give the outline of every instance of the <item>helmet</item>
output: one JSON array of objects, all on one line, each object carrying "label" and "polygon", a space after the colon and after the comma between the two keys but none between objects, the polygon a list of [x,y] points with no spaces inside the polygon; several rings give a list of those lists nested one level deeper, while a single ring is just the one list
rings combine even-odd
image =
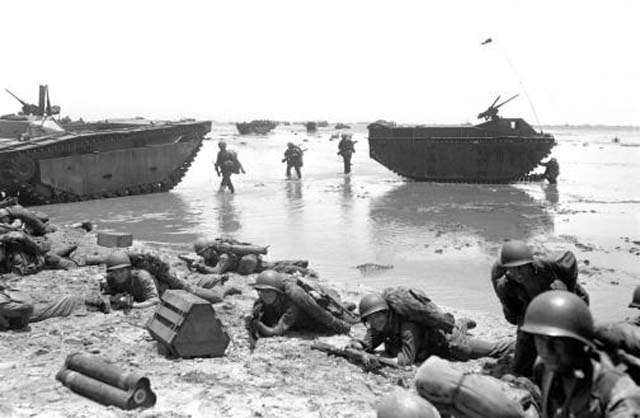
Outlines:
[{"label": "helmet", "polygon": [[274,290],[280,293],[284,293],[284,285],[281,274],[273,270],[265,270],[258,275],[255,284],[252,286],[256,289],[261,290]]},{"label": "helmet", "polygon": [[288,142],[287,145],[287,147],[292,148],[290,147],[294,147],[294,144],[292,142]]},{"label": "helmet", "polygon": [[224,149],[225,149],[227,145],[225,141],[220,141],[218,144],[219,148]]},{"label": "helmet", "polygon": [[211,241],[208,239],[204,237],[200,237],[193,243],[194,251],[199,255],[200,255],[206,250],[211,247]]},{"label": "helmet", "polygon": [[632,300],[630,304],[629,305],[630,308],[636,308],[640,309],[640,286],[637,286],[634,291]]},{"label": "helmet", "polygon": [[556,337],[568,337],[582,342],[589,346],[594,347],[592,340],[594,329],[594,324],[592,316],[586,303],[573,293],[561,290],[551,290],[542,293],[534,298],[527,307],[523,324],[521,330],[532,334]]},{"label": "helmet", "polygon": [[364,320],[365,318],[374,313],[381,311],[388,311],[389,307],[386,301],[381,295],[377,294],[367,294],[360,300],[359,307],[360,318]]},{"label": "helmet", "polygon": [[110,254],[105,261],[106,266],[108,271],[109,271],[131,266],[131,262],[129,256],[125,252],[121,251],[115,251]]},{"label": "helmet", "polygon": [[518,267],[533,262],[533,254],[530,248],[526,244],[525,242],[516,240],[510,241],[504,243],[501,250],[500,262],[503,267]]},{"label": "helmet", "polygon": [[416,394],[410,392],[403,389],[396,389],[394,392],[384,397],[378,406],[377,411],[377,418],[439,418],[441,417],[438,411],[430,402]]}]

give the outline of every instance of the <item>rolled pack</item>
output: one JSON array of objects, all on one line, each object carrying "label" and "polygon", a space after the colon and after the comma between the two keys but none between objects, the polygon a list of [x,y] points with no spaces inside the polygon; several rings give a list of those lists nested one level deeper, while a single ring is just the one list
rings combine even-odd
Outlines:
[{"label": "rolled pack", "polygon": [[540,416],[530,393],[491,376],[475,373],[465,373],[455,368],[451,363],[436,356],[431,356],[418,370],[415,383],[418,393],[433,404],[440,410],[445,410],[459,418],[532,418]]}]

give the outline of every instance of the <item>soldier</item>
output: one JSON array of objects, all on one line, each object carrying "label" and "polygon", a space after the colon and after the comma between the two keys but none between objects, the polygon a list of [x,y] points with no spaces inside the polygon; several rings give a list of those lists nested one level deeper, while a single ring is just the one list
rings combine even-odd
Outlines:
[{"label": "soldier", "polygon": [[[492,285],[502,305],[505,318],[508,322],[519,327],[522,323],[528,304],[535,296],[552,289],[569,291],[577,294],[588,304],[589,298],[585,289],[577,282],[578,270],[576,258],[572,252],[566,251],[557,259],[534,257],[530,248],[523,241],[508,241],[502,245],[500,260],[493,265],[491,275]],[[532,336],[518,330],[513,368],[515,374],[527,377],[531,375],[536,356],[536,349]]]},{"label": "soldier", "polygon": [[41,304],[35,304],[33,300],[27,293],[11,288],[0,285],[0,331],[11,329],[17,330],[26,328],[29,323],[37,322],[54,317],[62,317],[69,316],[73,313],[86,308],[90,310],[98,310],[108,314],[111,309],[108,298],[98,297],[65,296],[54,302]]},{"label": "soldier", "polygon": [[548,181],[551,184],[557,184],[557,178],[559,175],[559,164],[555,158],[551,158],[546,162],[542,162],[538,164],[545,167],[545,171],[543,175]]},{"label": "soldier", "polygon": [[351,171],[351,162],[352,154],[355,153],[354,144],[356,143],[352,140],[352,136],[348,134],[342,134],[342,138],[338,145],[339,150],[337,154],[342,156],[344,165],[344,173],[348,175]]},{"label": "soldier", "polygon": [[[398,365],[405,366],[424,360],[431,355],[462,361],[484,357],[500,357],[513,349],[513,341],[501,341],[494,343],[469,337],[465,334],[469,326],[476,326],[470,321],[461,322],[455,325],[450,333],[411,321],[399,314],[391,308],[383,296],[378,294],[370,294],[364,296],[360,301],[359,307],[360,317],[367,327],[367,331],[363,340],[352,340],[347,347],[372,352],[384,342],[385,356],[394,358]],[[441,311],[433,302],[429,302],[433,311]]]},{"label": "soldier", "polygon": [[430,402],[416,394],[400,388],[396,388],[393,392],[382,399],[377,409],[377,418],[440,418],[441,416],[436,408]]},{"label": "soldier", "polygon": [[110,300],[114,309],[140,309],[150,307],[160,303],[160,296],[168,289],[183,289],[212,303],[219,303],[228,295],[240,293],[237,288],[222,286],[219,290],[207,289],[190,284],[175,277],[171,283],[160,282],[147,271],[140,269],[132,269],[130,258],[125,252],[119,251],[110,254],[105,263],[107,267],[107,282],[102,288],[103,293],[114,297]]},{"label": "soldier", "polygon": [[613,366],[606,354],[597,352],[592,339],[594,330],[592,316],[586,303],[573,293],[562,290],[556,290],[543,293],[534,298],[528,306],[521,330],[533,336],[539,357],[534,372],[534,380],[542,389],[542,417],[571,417],[600,418],[635,417],[640,416],[640,388],[625,374]]},{"label": "soldier", "polygon": [[290,142],[287,145],[287,149],[284,153],[284,157],[281,162],[287,162],[286,177],[291,179],[291,168],[294,168],[299,179],[301,178],[301,171],[300,169],[303,165],[303,150],[299,147]]},{"label": "soldier", "polygon": [[237,153],[235,151],[227,150],[226,142],[220,141],[218,145],[220,150],[217,155],[214,165],[216,172],[218,176],[222,175],[222,180],[219,191],[222,192],[227,186],[232,194],[236,191],[231,181],[231,175],[234,173],[240,173],[247,174],[237,157]]},{"label": "soldier", "polygon": [[[286,293],[285,282],[286,275],[270,270],[266,270],[259,274],[253,287],[258,291],[259,298],[254,305],[252,315],[247,318],[249,328],[254,330],[260,336],[267,337],[285,335],[288,331],[303,330],[324,333],[335,331],[319,322],[318,318],[330,318],[331,323],[340,326],[344,326],[347,333],[350,326],[340,319],[332,317],[330,313],[317,305],[312,309],[309,303],[293,299]],[[332,300],[340,302],[337,293],[333,292]]]}]

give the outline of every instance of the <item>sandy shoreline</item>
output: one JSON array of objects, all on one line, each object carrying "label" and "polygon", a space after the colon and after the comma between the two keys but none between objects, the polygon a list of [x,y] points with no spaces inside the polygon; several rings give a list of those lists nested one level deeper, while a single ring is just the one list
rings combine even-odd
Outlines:
[{"label": "sandy shoreline", "polygon": [[[128,316],[118,311],[108,315],[93,312],[67,318],[55,318],[31,325],[30,332],[4,332],[0,341],[0,375],[4,386],[0,393],[0,416],[21,417],[41,416],[90,417],[122,417],[135,416],[158,417],[190,417],[209,416],[232,417],[374,417],[376,402],[398,384],[412,388],[416,366],[403,371],[386,370],[381,374],[366,373],[359,367],[339,358],[334,358],[309,348],[314,336],[302,334],[259,340],[256,350],[250,354],[242,317],[249,311],[256,294],[249,286],[254,277],[234,275],[229,282],[242,288],[243,294],[229,297],[214,308],[233,339],[224,357],[212,359],[170,360],[158,355],[156,344],[144,327],[155,309],[133,311]],[[145,411],[125,412],[113,407],[104,407],[73,393],[56,381],[55,376],[68,354],[78,351],[97,355],[117,363],[124,369],[138,371],[148,376],[158,397],[157,406]],[[95,288],[103,272],[99,266],[89,266],[70,271],[45,271],[10,282],[14,286],[31,293],[36,301],[49,301],[68,293],[83,293]],[[490,338],[500,338],[513,334],[513,328],[497,316],[473,312],[450,310],[456,315],[473,317],[479,324],[472,334]],[[328,283],[338,290],[346,300],[357,303],[361,294],[369,290],[362,286]],[[178,259],[175,250],[164,248],[163,252],[179,274],[187,274],[186,266]],[[79,232],[72,231],[82,242],[80,252],[94,249],[95,234],[78,237]],[[319,340],[341,346],[348,341],[348,336],[320,336]],[[459,365],[466,369],[479,370],[486,362],[477,361]],[[364,326],[358,325],[352,329],[352,335],[361,336],[364,332]]]}]

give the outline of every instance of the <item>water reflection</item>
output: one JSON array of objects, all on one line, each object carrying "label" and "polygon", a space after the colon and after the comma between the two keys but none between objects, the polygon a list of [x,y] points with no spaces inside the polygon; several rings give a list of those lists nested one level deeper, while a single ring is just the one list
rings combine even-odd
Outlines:
[{"label": "water reflection", "polygon": [[230,235],[238,231],[241,227],[241,225],[236,208],[234,204],[234,194],[218,194],[219,203],[217,215],[218,213],[219,229],[222,235]]},{"label": "water reflection", "polygon": [[285,186],[286,195],[289,200],[299,200],[303,198],[302,191],[302,181],[298,180],[287,180]]},{"label": "water reflection", "polygon": [[486,241],[497,243],[501,242],[506,238],[516,238],[525,239],[537,233],[553,232],[554,225],[552,217],[527,193],[513,186],[507,185],[412,183],[402,183],[383,195],[370,201],[370,217],[376,226],[376,230],[388,234],[401,237],[404,232],[413,235],[422,232],[416,230],[443,232],[465,229],[478,234]]},{"label": "water reflection", "polygon": [[542,186],[544,191],[545,199],[553,206],[557,205],[559,201],[559,192],[557,188],[557,184],[546,184]]},{"label": "water reflection", "polygon": [[91,220],[102,230],[113,230],[132,233],[135,239],[140,240],[162,242],[190,242],[198,236],[191,231],[197,230],[198,216],[186,201],[179,194],[170,192],[130,197],[88,201],[38,207],[58,223],[63,224],[72,223],[84,220]]},{"label": "water reflection", "polygon": [[342,187],[342,196],[345,202],[346,201],[350,201],[352,197],[353,193],[352,191],[351,176],[349,175],[345,175],[344,177],[344,181]]}]

